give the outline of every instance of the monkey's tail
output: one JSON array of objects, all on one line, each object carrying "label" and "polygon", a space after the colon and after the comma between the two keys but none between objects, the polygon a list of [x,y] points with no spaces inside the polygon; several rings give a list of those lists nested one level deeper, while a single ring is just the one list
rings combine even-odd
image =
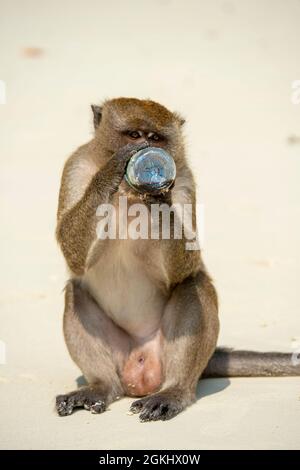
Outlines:
[{"label": "monkey's tail", "polygon": [[300,355],[299,351],[294,353],[270,352],[262,352],[239,350],[235,350],[228,348],[217,348],[201,377],[255,377],[288,376],[300,376]]}]

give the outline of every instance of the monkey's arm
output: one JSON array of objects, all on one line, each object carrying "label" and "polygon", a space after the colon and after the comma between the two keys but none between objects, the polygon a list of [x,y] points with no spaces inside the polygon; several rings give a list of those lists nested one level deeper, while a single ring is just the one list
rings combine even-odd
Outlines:
[{"label": "monkey's arm", "polygon": [[161,390],[151,395],[133,402],[130,410],[135,413],[140,413],[140,420],[144,421],[169,419],[176,415],[193,402],[196,398],[196,387],[200,377],[215,349],[219,330],[217,299],[214,288],[208,276],[200,271],[196,276],[187,278],[175,287],[166,306],[162,322],[162,333],[164,340],[164,384]]},{"label": "monkey's arm", "polygon": [[127,162],[135,152],[147,146],[146,144],[138,145],[127,145],[111,157],[103,167],[94,174],[83,190],[83,194],[73,206],[69,207],[68,206],[72,200],[72,193],[78,192],[76,176],[76,166],[89,168],[88,158],[82,157],[82,162],[77,156],[76,163],[71,163],[65,169],[63,175],[59,199],[58,220],[56,234],[67,263],[72,272],[77,275],[81,275],[84,271],[85,266],[90,247],[96,236],[96,211],[98,206],[103,203],[108,203],[111,197],[118,189],[124,175]]}]

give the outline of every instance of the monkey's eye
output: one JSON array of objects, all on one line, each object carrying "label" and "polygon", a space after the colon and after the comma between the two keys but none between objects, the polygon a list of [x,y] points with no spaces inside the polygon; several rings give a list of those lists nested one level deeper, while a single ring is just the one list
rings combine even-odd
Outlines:
[{"label": "monkey's eye", "polygon": [[156,133],[152,133],[154,134],[149,135],[149,139],[157,142],[157,141],[161,140],[161,137]]},{"label": "monkey's eye", "polygon": [[138,131],[129,131],[128,134],[131,138],[136,139],[140,138],[141,137],[141,133]]}]

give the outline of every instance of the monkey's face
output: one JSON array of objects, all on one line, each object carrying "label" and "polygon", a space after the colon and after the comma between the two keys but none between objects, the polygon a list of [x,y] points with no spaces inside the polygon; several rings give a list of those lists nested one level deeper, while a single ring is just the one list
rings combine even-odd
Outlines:
[{"label": "monkey's face", "polygon": [[[130,143],[135,144],[146,142],[153,147],[159,147],[164,149],[172,155],[175,161],[179,158],[183,156],[183,138],[181,128],[184,121],[177,113],[172,113],[161,105],[152,101],[141,100],[129,98],[120,98],[105,102],[102,108],[98,107],[93,107],[96,132],[96,137],[102,147],[106,149],[109,155],[112,155],[122,147]],[[96,113],[94,108],[97,108],[99,114]]]}]

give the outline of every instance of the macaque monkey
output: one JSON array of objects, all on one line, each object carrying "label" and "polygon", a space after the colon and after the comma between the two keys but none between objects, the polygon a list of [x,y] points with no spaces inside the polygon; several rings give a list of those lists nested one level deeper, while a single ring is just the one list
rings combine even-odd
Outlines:
[{"label": "macaque monkey", "polygon": [[[200,377],[270,375],[298,375],[300,366],[293,366],[290,354],[276,353],[261,353],[216,349],[219,327],[217,294],[201,258],[200,250],[186,250],[186,237],[165,239],[102,239],[97,236],[97,208],[102,204],[111,204],[118,212],[119,196],[127,197],[128,208],[136,203],[143,203],[149,212],[152,203],[167,204],[191,204],[195,209],[195,185],[193,176],[186,159],[182,129],[184,118],[153,101],[119,98],[104,102],[103,106],[93,106],[95,134],[92,140],[78,149],[66,162],[62,175],[57,222],[57,238],[69,268],[70,278],[65,289],[64,334],[69,353],[86,378],[88,385],[56,398],[56,409],[60,416],[70,415],[74,409],[80,407],[95,413],[103,413],[109,404],[123,396],[135,397],[130,409],[134,413],[138,413],[141,421],[169,420],[195,401],[197,384]],[[138,193],[129,186],[124,178],[127,163],[134,153],[147,146],[164,148],[174,158],[177,173],[174,185],[168,192],[153,196]],[[193,225],[195,225],[195,211],[193,210]]]}]

